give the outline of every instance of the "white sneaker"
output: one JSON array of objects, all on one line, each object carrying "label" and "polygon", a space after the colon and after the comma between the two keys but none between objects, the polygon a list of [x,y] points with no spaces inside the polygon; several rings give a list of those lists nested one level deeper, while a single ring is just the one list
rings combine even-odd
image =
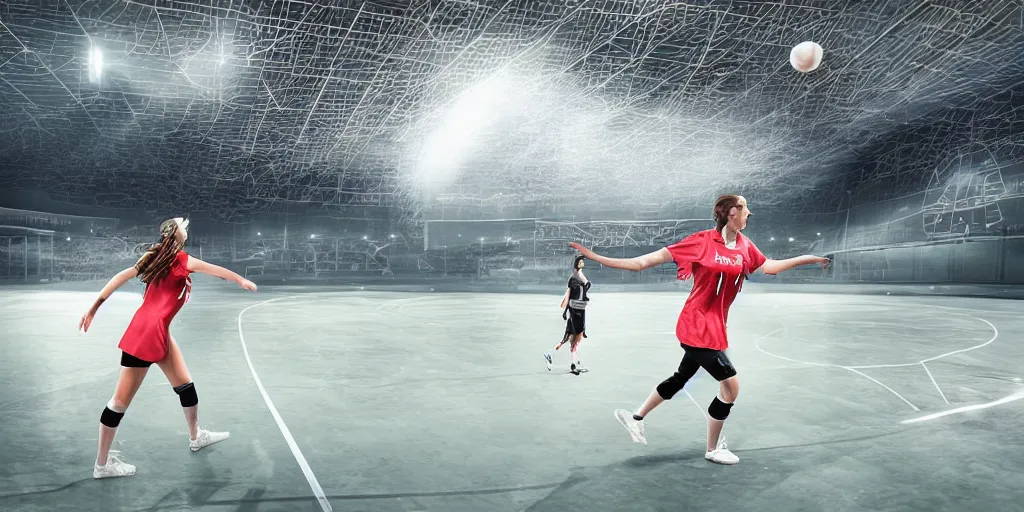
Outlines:
[{"label": "white sneaker", "polygon": [[645,429],[643,421],[638,421],[633,418],[633,413],[623,409],[619,409],[614,412],[614,415],[619,422],[627,431],[630,435],[633,441],[646,445],[647,441],[645,437]]},{"label": "white sneaker", "polygon": [[212,432],[202,428],[198,429],[196,439],[190,441],[189,447],[191,451],[196,452],[203,448],[228,439],[231,435],[227,432]]},{"label": "white sneaker", "polygon": [[126,463],[119,459],[120,452],[112,450],[108,452],[107,462],[105,466],[94,465],[94,470],[93,475],[95,479],[118,477],[132,476],[136,474],[136,466]]},{"label": "white sneaker", "polygon": [[716,463],[730,465],[738,463],[739,459],[735,454],[728,450],[725,440],[723,438],[718,444],[715,450],[706,452],[705,456],[706,460]]},{"label": "white sneaker", "polygon": [[553,364],[553,361],[552,356],[550,352],[546,352],[545,351],[544,356],[546,362],[546,366],[548,371],[552,371],[551,370]]}]

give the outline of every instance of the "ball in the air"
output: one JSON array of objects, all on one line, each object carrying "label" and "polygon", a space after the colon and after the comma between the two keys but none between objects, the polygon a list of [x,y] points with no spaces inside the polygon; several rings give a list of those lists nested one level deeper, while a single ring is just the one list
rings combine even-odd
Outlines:
[{"label": "ball in the air", "polygon": [[812,71],[818,68],[821,63],[823,55],[823,50],[820,45],[812,41],[805,41],[793,47],[790,54],[790,64],[797,70],[804,73]]}]

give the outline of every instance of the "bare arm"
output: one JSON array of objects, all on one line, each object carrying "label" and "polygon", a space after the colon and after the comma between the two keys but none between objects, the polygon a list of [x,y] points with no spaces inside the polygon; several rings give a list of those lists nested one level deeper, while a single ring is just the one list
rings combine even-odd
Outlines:
[{"label": "bare arm", "polygon": [[138,275],[137,269],[133,266],[125,269],[116,274],[112,277],[100,292],[90,311],[94,313],[98,310],[99,306],[107,299],[118,289],[126,283]]},{"label": "bare arm", "polygon": [[246,281],[243,277],[232,271],[223,267],[209,263],[189,255],[187,262],[187,269],[191,272],[198,272],[220,278],[234,283],[242,286]]},{"label": "bare arm", "polygon": [[823,268],[827,268],[829,262],[828,258],[809,255],[805,255],[783,260],[779,260],[767,259],[764,263],[757,271],[772,275],[777,274],[799,266],[814,264],[821,264]]},{"label": "bare arm", "polygon": [[666,263],[673,262],[673,257],[666,247],[650,253],[632,258],[612,258],[599,255],[577,243],[571,243],[570,246],[578,250],[584,256],[605,266],[626,270],[635,271],[640,271]]},{"label": "bare arm", "polygon": [[570,289],[568,288],[567,288],[565,293],[562,298],[560,305],[560,309],[564,310],[566,308],[570,293]]},{"label": "bare arm", "polygon": [[87,332],[92,320],[99,308],[113,293],[127,282],[136,277],[138,273],[134,266],[121,271],[111,278],[100,292],[98,297],[90,308],[80,320],[79,327],[83,332]]}]

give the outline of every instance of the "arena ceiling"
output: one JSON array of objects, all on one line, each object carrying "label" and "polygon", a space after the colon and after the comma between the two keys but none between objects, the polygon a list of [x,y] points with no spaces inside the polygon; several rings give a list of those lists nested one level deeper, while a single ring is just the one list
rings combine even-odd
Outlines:
[{"label": "arena ceiling", "polygon": [[[1018,1],[699,1],[552,0],[375,2],[112,0],[8,0],[0,6],[0,188],[43,189],[55,199],[83,205],[181,209],[232,218],[286,204],[307,203],[338,213],[353,208],[397,207],[410,215],[437,204],[470,205],[612,204],[636,209],[701,202],[726,189],[744,191],[758,204],[831,203],[848,187],[869,183],[916,186],[947,157],[979,147],[1014,156],[1022,144],[1021,94],[1024,90],[1024,15]],[[823,66],[808,75],[794,71],[787,60],[791,46],[805,40],[818,41],[825,49]]]}]

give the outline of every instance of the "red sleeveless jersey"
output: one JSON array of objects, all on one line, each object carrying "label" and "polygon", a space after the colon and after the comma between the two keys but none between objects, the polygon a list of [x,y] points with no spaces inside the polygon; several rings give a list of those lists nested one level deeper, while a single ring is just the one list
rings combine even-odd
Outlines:
[{"label": "red sleeveless jersey", "polygon": [[144,294],[143,301],[121,339],[118,347],[123,351],[144,361],[155,362],[161,361],[166,354],[169,341],[169,326],[176,314],[189,299],[191,290],[191,279],[187,264],[189,256],[185,251],[179,251],[172,262],[168,271],[165,275],[147,285]]},{"label": "red sleeveless jersey", "polygon": [[724,350],[728,347],[726,327],[729,309],[741,289],[745,277],[760,268],[767,259],[752,242],[742,234],[737,234],[735,248],[727,248],[721,233],[715,230],[705,230],[693,234],[679,242],[667,247],[677,266],[677,276],[681,281],[693,277],[693,287],[677,320],[676,333],[679,343],[694,347]]}]

